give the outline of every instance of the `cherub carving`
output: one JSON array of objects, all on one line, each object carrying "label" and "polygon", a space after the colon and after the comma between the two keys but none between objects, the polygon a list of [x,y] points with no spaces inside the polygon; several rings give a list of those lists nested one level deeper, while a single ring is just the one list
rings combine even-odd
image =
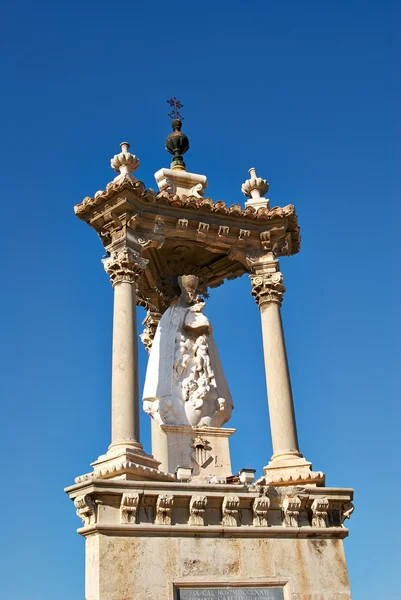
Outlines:
[{"label": "cherub carving", "polygon": [[213,380],[214,374],[211,365],[210,358],[208,350],[208,343],[206,335],[203,334],[197,338],[195,343],[193,347],[193,352],[195,359],[195,379],[200,378],[203,373],[208,380]]},{"label": "cherub carving", "polygon": [[186,371],[191,358],[191,348],[192,344],[190,339],[185,337],[184,335],[180,335],[176,337],[176,359],[173,367],[177,378],[181,378]]}]

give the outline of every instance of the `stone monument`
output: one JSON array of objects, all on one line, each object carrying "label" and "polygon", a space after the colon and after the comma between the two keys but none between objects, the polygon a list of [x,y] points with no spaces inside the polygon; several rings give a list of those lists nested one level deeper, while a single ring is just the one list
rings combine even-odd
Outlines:
[{"label": "stone monument", "polygon": [[[301,241],[294,205],[271,208],[266,197],[269,185],[252,169],[241,190],[248,199],[243,206],[205,198],[206,176],[187,172],[183,157],[189,146],[178,110],[183,106],[172,98],[172,131],[165,143],[173,158],[170,169],[162,168],[154,174],[160,191],[149,189],[133,175],[140,163],[125,141],[110,163],[118,175],[105,188],[75,206],[75,214],[99,234],[108,256],[102,261],[114,289],[111,442],[106,452],[92,463],[93,471],[77,478],[66,490],[83,522],[79,531],[86,543],[86,600],[180,600],[220,598],[287,600],[347,600],[351,599],[342,540],[349,534],[345,525],[353,510],[351,489],[325,488],[325,476],[300,453],[280,308],[285,290],[278,258],[298,253]],[[234,406],[214,340],[206,306],[207,290],[248,272],[252,293],[260,309],[273,453],[262,477],[255,482],[253,469],[232,474],[228,439],[236,430],[224,426],[229,420]],[[143,408],[151,417],[153,454],[146,453],[140,441],[136,306],[143,306],[147,312],[141,339],[150,354],[142,398]]]}]

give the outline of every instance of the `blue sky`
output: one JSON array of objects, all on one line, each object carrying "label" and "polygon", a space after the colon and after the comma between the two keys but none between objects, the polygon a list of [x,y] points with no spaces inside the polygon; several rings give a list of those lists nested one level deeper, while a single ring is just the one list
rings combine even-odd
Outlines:
[{"label": "blue sky", "polygon": [[[2,6],[0,118],[1,122],[3,289],[0,298],[3,340],[1,345],[2,455],[3,492],[0,596],[6,600],[62,600],[84,597],[84,541],[74,532],[80,523],[64,490],[109,444],[112,290],[101,264],[102,248],[96,234],[74,217],[73,205],[105,186],[114,176],[108,161],[126,138],[142,162],[137,176],[154,189],[153,173],[170,162],[163,143],[169,131],[167,98],[176,95],[184,104],[184,127],[192,146],[186,158],[188,169],[208,176],[210,197],[231,203],[244,201],[240,188],[251,165],[270,182],[271,205],[296,204],[302,235],[301,254],[281,261],[287,289],[283,313],[302,453],[320,470],[326,471],[328,486],[355,487],[355,509],[345,546],[354,600],[395,599],[394,584],[399,573],[400,549],[396,536],[399,497],[400,413],[396,376],[399,372],[399,264],[400,182],[397,171],[400,158],[399,2],[369,0],[213,2],[29,2],[23,0]],[[234,470],[248,465],[260,471],[271,455],[259,316],[247,276],[212,291],[206,312],[210,318],[236,406],[230,425],[238,428],[231,445]],[[150,450],[148,417],[142,414],[142,442]],[[147,358],[141,346],[139,360],[142,382]]]}]

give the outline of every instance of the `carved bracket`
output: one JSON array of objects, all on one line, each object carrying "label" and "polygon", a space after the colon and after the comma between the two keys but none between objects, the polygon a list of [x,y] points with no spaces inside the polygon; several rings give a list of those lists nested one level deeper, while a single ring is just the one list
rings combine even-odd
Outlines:
[{"label": "carved bracket", "polygon": [[326,498],[316,498],[313,502],[311,507],[312,511],[312,526],[322,528],[327,527],[327,515],[329,507],[329,500]]},{"label": "carved bracket", "polygon": [[176,229],[179,230],[186,230],[188,226],[189,221],[188,220],[184,218],[181,218],[177,220]]},{"label": "carved bracket", "polygon": [[204,184],[200,183],[198,183],[191,188],[188,195],[199,199],[203,197],[204,193]]},{"label": "carved bracket", "polygon": [[159,249],[163,246],[164,242],[164,236],[160,233],[145,234],[140,232],[140,231],[129,229],[127,231],[127,245],[135,249],[139,253],[148,248],[153,247]]},{"label": "carved bracket", "polygon": [[140,495],[137,493],[124,493],[121,500],[120,511],[120,519],[121,523],[136,523],[137,519],[137,512],[139,504],[140,499]]},{"label": "carved bracket", "polygon": [[162,234],[164,233],[165,221],[163,217],[159,215],[158,214],[155,218],[154,225],[154,233],[158,234]]},{"label": "carved bracket", "polygon": [[193,526],[204,526],[204,515],[207,502],[207,496],[192,496],[190,501],[189,510],[190,514],[189,518],[188,525]]},{"label": "carved bracket", "polygon": [[240,522],[240,500],[238,496],[233,496],[229,495],[224,497],[222,507],[222,515],[223,513],[222,525],[226,527],[234,527],[239,526]]},{"label": "carved bracket", "polygon": [[210,228],[210,224],[202,222],[199,222],[196,235],[196,239],[199,241],[203,241],[208,233]]},{"label": "carved bracket", "polygon": [[270,505],[270,499],[266,496],[262,496],[255,499],[252,506],[253,510],[253,526],[260,526],[264,527],[268,526],[268,512]]},{"label": "carved bracket", "polygon": [[283,521],[283,525],[287,527],[299,527],[299,515],[301,507],[301,501],[298,496],[290,497],[287,496],[283,501],[282,509],[284,517]]},{"label": "carved bracket", "polygon": [[342,505],[340,513],[340,522],[342,527],[345,527],[344,523],[346,519],[350,519],[351,516],[355,509],[355,505],[351,502],[347,502]]},{"label": "carved bracket", "polygon": [[241,242],[245,242],[250,236],[250,230],[241,229],[239,230],[238,241]]},{"label": "carved bracket", "polygon": [[227,226],[219,226],[218,231],[218,236],[219,238],[224,237],[228,237],[228,236],[230,232],[230,228]]},{"label": "carved bracket", "polygon": [[155,524],[162,525],[171,525],[171,516],[174,499],[173,495],[159,495],[157,499],[156,506],[156,513]]},{"label": "carved bracket", "polygon": [[84,495],[78,496],[74,499],[74,504],[77,510],[76,509],[77,516],[81,518],[84,526],[94,525],[96,521],[96,505],[93,498],[89,493]]}]

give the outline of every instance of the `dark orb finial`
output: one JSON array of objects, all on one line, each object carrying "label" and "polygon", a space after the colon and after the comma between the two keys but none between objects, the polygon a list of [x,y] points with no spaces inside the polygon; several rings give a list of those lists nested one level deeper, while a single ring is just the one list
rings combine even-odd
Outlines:
[{"label": "dark orb finial", "polygon": [[173,107],[173,111],[169,115],[172,119],[172,126],[173,132],[167,138],[165,144],[166,150],[173,155],[173,159],[171,163],[171,169],[186,170],[186,166],[182,155],[188,151],[189,147],[189,141],[187,136],[181,132],[183,118],[180,114],[178,110],[184,106],[174,97],[167,101],[169,105]]}]

